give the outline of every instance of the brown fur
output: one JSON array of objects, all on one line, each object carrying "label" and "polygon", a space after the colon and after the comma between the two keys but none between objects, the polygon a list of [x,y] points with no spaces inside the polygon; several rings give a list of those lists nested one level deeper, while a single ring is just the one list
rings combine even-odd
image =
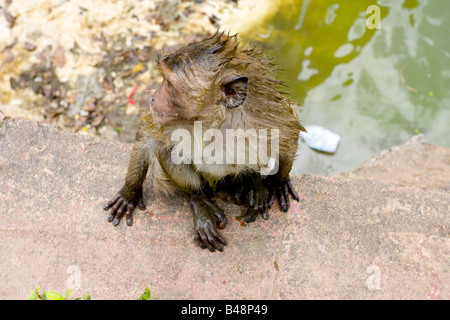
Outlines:
[{"label": "brown fur", "polygon": [[142,185],[149,167],[156,188],[169,195],[175,190],[180,190],[189,195],[194,213],[195,227],[202,247],[221,249],[226,242],[213,228],[214,223],[221,228],[227,223],[226,218],[218,207],[204,193],[212,186],[231,177],[243,188],[238,198],[248,191],[251,210],[247,212],[246,221],[252,221],[260,213],[267,219],[267,203],[262,178],[258,172],[267,163],[258,152],[258,162],[254,164],[174,164],[171,159],[171,151],[175,144],[170,138],[175,129],[187,129],[193,137],[194,129],[194,121],[202,121],[203,132],[208,129],[216,129],[224,132],[228,129],[256,130],[267,129],[279,129],[279,169],[276,174],[265,179],[269,194],[269,208],[273,202],[274,193],[278,194],[280,204],[285,212],[289,206],[289,193],[298,201],[298,196],[290,183],[289,175],[296,152],[299,133],[304,130],[291,106],[291,102],[282,90],[283,84],[274,78],[273,73],[276,69],[271,60],[262,58],[258,48],[244,47],[239,44],[236,37],[217,32],[214,36],[203,41],[187,45],[168,55],[158,57],[156,64],[164,76],[164,80],[152,99],[152,106],[142,115],[130,161],[126,181],[116,197],[107,204],[105,210],[113,207],[109,218],[116,225],[126,210],[127,222],[131,226],[131,213],[137,204],[142,204]]},{"label": "brown fur", "polygon": [[[273,77],[273,73],[276,69],[270,59],[262,59],[260,51],[256,48],[242,47],[238,42],[236,36],[229,36],[222,33],[217,33],[213,37],[197,43],[190,44],[163,58],[158,56],[156,65],[164,71],[168,69],[177,86],[176,93],[177,104],[191,112],[178,117],[173,123],[161,124],[155,122],[152,110],[148,109],[141,119],[141,126],[148,135],[157,140],[163,141],[166,148],[170,148],[171,144],[170,137],[173,130],[181,127],[193,131],[193,121],[202,121],[204,130],[210,128],[223,129],[271,129],[276,128],[280,130],[280,157],[294,158],[297,148],[297,143],[299,132],[304,130],[300,123],[288,97],[280,90],[284,85]],[[247,96],[243,105],[235,109],[228,109],[221,106],[219,91],[220,81],[226,77],[235,74],[249,78]],[[156,177],[156,181],[167,181],[166,177]],[[163,99],[168,100],[172,97],[165,93]],[[161,183],[163,191],[167,187],[167,183]],[[162,69],[161,64],[166,65]]]}]

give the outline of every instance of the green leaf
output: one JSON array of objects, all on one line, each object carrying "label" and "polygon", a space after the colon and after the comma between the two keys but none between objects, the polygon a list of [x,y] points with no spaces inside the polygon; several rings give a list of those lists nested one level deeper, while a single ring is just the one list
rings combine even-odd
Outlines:
[{"label": "green leaf", "polygon": [[72,290],[69,288],[68,288],[65,293],[65,294],[67,301],[72,294]]},{"label": "green leaf", "polygon": [[37,298],[36,293],[32,290],[31,289],[30,294],[27,299],[28,300],[37,300]]},{"label": "green leaf", "polygon": [[151,293],[149,289],[147,288],[146,288],[144,293],[137,299],[140,300],[149,300],[151,296]]},{"label": "green leaf", "polygon": [[91,296],[89,295],[83,294],[83,300],[91,300]]},{"label": "green leaf", "polygon": [[47,298],[51,300],[65,300],[65,298],[59,293],[55,291],[47,291],[46,294]]}]

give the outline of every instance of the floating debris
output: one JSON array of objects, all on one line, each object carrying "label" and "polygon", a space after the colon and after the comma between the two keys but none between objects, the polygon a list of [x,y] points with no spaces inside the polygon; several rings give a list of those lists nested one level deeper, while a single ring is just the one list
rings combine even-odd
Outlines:
[{"label": "floating debris", "polygon": [[310,148],[323,152],[331,153],[335,153],[341,138],[339,135],[325,128],[314,125],[309,126],[305,126],[306,132],[302,132],[301,136],[305,142]]}]

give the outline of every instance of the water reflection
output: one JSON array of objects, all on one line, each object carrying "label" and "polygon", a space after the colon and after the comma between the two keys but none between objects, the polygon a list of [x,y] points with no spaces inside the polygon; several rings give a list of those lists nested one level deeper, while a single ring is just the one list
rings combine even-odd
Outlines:
[{"label": "water reflection", "polygon": [[[302,1],[284,0],[278,2],[277,8],[256,26],[244,33],[247,38],[261,42],[285,71],[280,76],[288,83],[292,97],[303,106],[301,116],[304,125],[320,125],[338,133],[342,138],[338,151],[333,155],[317,153],[302,145],[294,171],[327,174],[353,170],[356,166],[376,152],[404,142],[418,132],[423,132],[428,142],[449,147],[450,97],[448,92],[450,87],[450,23],[445,14],[450,10],[450,2],[445,0],[369,1],[360,0],[322,1]],[[366,9],[375,3],[380,8],[381,20],[380,29],[369,29],[366,23],[371,14]]]}]

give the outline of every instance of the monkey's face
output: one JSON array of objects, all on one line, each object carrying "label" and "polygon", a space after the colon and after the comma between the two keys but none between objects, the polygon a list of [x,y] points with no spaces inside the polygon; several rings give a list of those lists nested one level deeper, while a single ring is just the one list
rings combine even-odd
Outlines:
[{"label": "monkey's face", "polygon": [[158,123],[163,124],[167,124],[173,121],[179,117],[179,113],[175,110],[173,98],[174,94],[172,84],[169,80],[164,79],[163,83],[153,95],[152,100],[151,108],[154,114],[154,118]]},{"label": "monkey's face", "polygon": [[202,78],[202,84],[198,83],[199,78],[193,79],[187,79],[178,75],[163,62],[159,64],[164,79],[158,90],[153,94],[151,107],[155,121],[163,125],[168,125],[175,124],[186,121],[200,120],[208,116],[208,112],[205,113],[205,107],[209,107],[214,104],[219,108],[228,110],[241,107],[246,99],[248,78],[234,75],[228,75],[219,77],[213,81],[204,81]]},{"label": "monkey's face", "polygon": [[153,95],[151,107],[155,121],[163,125],[177,125],[193,119],[198,113],[197,107],[201,103],[198,98],[201,94],[200,90],[198,90],[198,86],[195,86],[195,81],[184,75],[180,75],[177,71],[166,63],[167,57],[165,59],[159,62],[157,67],[161,72],[163,77],[163,81],[158,89]]},{"label": "monkey's face", "polygon": [[175,125],[200,120],[215,120],[219,118],[224,118],[226,113],[234,113],[231,109],[246,108],[246,104],[250,73],[245,72],[253,60],[243,53],[236,54],[237,42],[232,36],[222,40],[220,35],[209,39],[182,47],[172,54],[162,57],[158,56],[156,66],[162,74],[164,79],[160,87],[153,96],[151,108],[153,112],[155,121],[164,125]]},{"label": "monkey's face", "polygon": [[219,98],[215,98],[206,97],[207,93],[201,93],[200,98],[192,91],[187,95],[185,89],[181,91],[181,84],[175,79],[169,79],[165,77],[161,85],[153,95],[151,107],[156,121],[161,124],[166,125],[184,120],[188,120],[201,118],[199,113],[203,108],[208,100],[213,104],[215,99],[219,104],[219,108],[234,109],[242,106],[246,99],[248,78],[234,75],[230,75],[221,79],[217,89],[211,84],[213,92],[208,91],[209,95],[215,96]]}]

